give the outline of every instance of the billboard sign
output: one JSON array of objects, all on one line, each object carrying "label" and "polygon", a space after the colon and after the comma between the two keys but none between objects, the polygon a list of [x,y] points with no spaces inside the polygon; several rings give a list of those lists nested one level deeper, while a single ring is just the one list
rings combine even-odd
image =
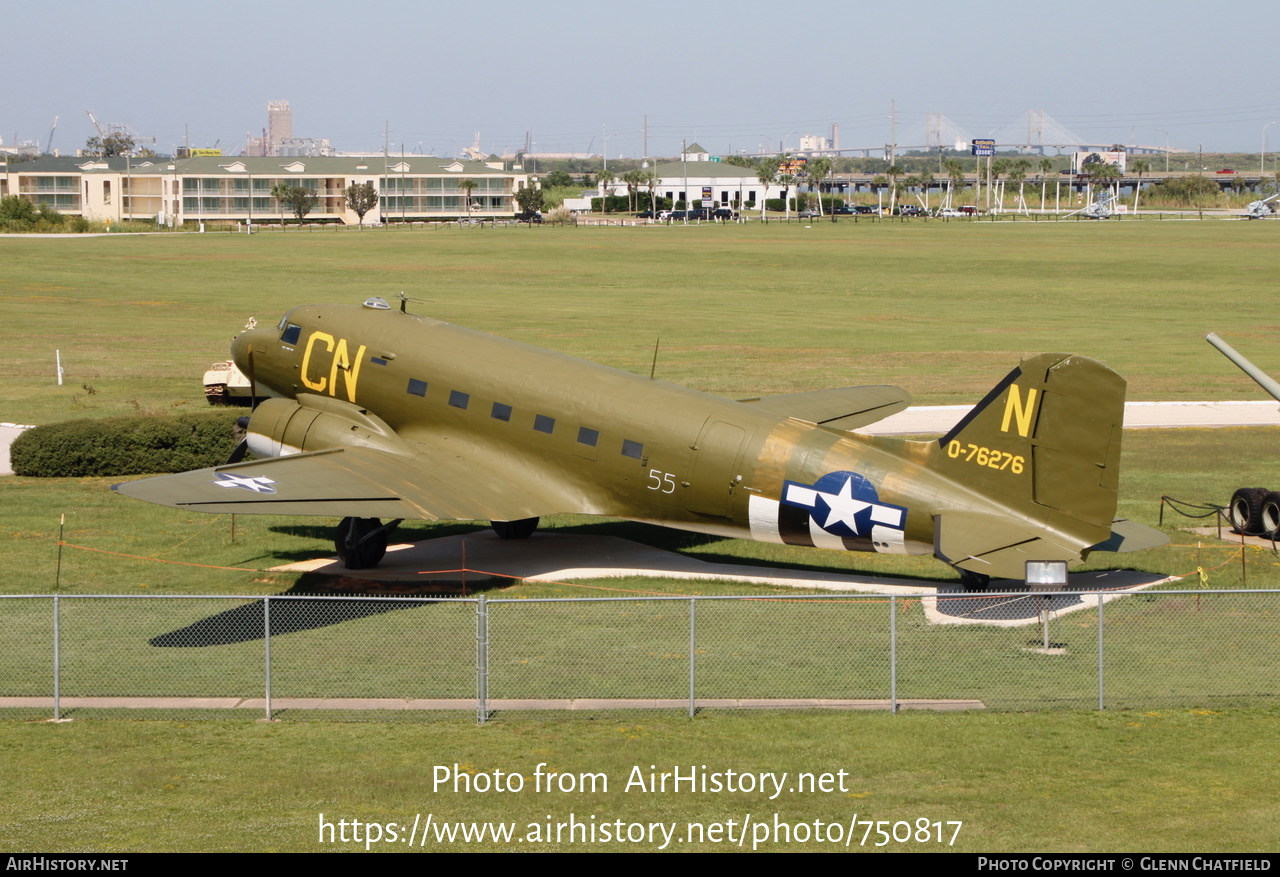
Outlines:
[{"label": "billboard sign", "polygon": [[1097,164],[1108,164],[1115,165],[1123,176],[1126,171],[1126,153],[1121,151],[1097,151],[1084,150],[1073,153],[1072,165],[1073,171],[1078,174],[1088,173],[1091,166]]},{"label": "billboard sign", "polygon": [[971,143],[971,154],[974,156],[992,156],[995,154],[996,146],[994,139],[974,139]]}]

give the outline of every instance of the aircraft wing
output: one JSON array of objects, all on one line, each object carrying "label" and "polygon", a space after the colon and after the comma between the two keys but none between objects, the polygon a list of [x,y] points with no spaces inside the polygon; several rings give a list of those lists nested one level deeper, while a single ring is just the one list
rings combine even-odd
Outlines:
[{"label": "aircraft wing", "polygon": [[518,480],[507,483],[478,472],[474,459],[430,453],[408,457],[364,447],[345,447],[202,469],[119,484],[112,489],[128,496],[176,508],[238,514],[323,515],[360,517],[479,520],[518,520],[565,509],[563,498],[541,496],[532,484],[521,488]]},{"label": "aircraft wing", "polygon": [[773,395],[739,400],[743,403],[783,416],[847,431],[863,427],[906,409],[911,401],[910,395],[900,388],[886,385],[840,388],[798,393]]}]

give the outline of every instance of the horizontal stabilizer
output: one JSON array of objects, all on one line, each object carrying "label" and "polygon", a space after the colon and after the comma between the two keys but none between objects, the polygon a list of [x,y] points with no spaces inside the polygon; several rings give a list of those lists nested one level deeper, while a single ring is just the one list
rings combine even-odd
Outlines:
[{"label": "horizontal stabilizer", "polygon": [[742,402],[778,415],[847,431],[863,427],[906,409],[912,399],[905,390],[889,385],[838,388],[799,393],[773,395],[739,400]]},{"label": "horizontal stabilizer", "polygon": [[1100,551],[1124,553],[1162,546],[1169,542],[1169,536],[1160,531],[1126,519],[1118,519],[1112,523],[1112,532],[1109,538],[1090,547],[1087,551]]},{"label": "horizontal stabilizer", "polygon": [[935,556],[956,567],[997,578],[1026,579],[1025,565],[1027,561],[1048,561],[1052,560],[1081,561],[1086,552],[1084,547],[1071,547],[1052,540],[1041,526],[995,515],[955,511],[935,517]]}]

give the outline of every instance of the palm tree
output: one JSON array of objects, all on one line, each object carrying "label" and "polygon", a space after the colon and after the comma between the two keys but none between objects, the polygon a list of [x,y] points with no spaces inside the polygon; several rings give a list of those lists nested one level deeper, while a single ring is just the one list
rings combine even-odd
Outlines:
[{"label": "palm tree", "polygon": [[988,192],[988,203],[993,190],[999,191],[995,212],[999,213],[1003,211],[1003,192],[998,189],[997,184],[1001,175],[1005,174],[1009,170],[1010,163],[1008,159],[1000,158],[992,161],[989,167]]},{"label": "palm tree", "polygon": [[471,205],[471,194],[477,186],[476,181],[469,179],[463,179],[458,181],[457,188],[462,191],[468,220],[470,219]]},{"label": "palm tree", "polygon": [[922,184],[920,176],[915,174],[907,176],[901,181],[905,192],[909,193],[919,188]]},{"label": "palm tree", "polygon": [[277,202],[280,213],[282,231],[285,227],[284,216],[284,207],[291,187],[286,181],[280,180],[275,183],[270,190],[270,194]]},{"label": "palm tree", "polygon": [[1030,162],[1025,159],[1019,159],[1010,163],[1008,174],[1009,181],[1018,182],[1018,203],[1021,210],[1026,211],[1025,200],[1023,196],[1024,192],[1024,186],[1027,173],[1031,166]]},{"label": "palm tree", "polygon": [[811,185],[817,192],[819,217],[823,216],[822,195],[822,183],[831,174],[832,164],[831,159],[824,157],[812,159],[807,163],[806,172]]},{"label": "palm tree", "polygon": [[602,169],[597,175],[597,184],[601,186],[602,198],[602,209],[603,213],[607,214],[609,190],[616,178],[612,172]]},{"label": "palm tree", "polygon": [[1046,180],[1047,174],[1054,168],[1054,162],[1050,159],[1046,157],[1042,157],[1038,162],[1038,166],[1041,173],[1041,198],[1040,209],[1042,213],[1045,208],[1046,186]]},{"label": "palm tree", "polygon": [[903,169],[899,166],[894,164],[886,168],[884,174],[889,178],[891,190],[890,203],[890,213],[892,213],[896,204],[897,183],[898,177],[902,175]]},{"label": "palm tree", "polygon": [[918,176],[919,183],[923,191],[924,208],[928,213],[929,207],[930,189],[936,180],[930,171],[925,171]]},{"label": "palm tree", "polygon": [[1138,210],[1139,197],[1143,175],[1151,169],[1149,161],[1145,159],[1137,159],[1129,164],[1130,169],[1136,174],[1138,179],[1135,187],[1134,200],[1134,213],[1136,214]]},{"label": "palm tree", "polygon": [[1119,169],[1116,165],[1106,162],[1099,162],[1089,165],[1089,175],[1092,181],[1099,186],[1109,186],[1119,179],[1121,175]]},{"label": "palm tree", "polygon": [[635,213],[635,197],[640,186],[640,180],[642,171],[638,169],[634,169],[622,173],[621,180],[626,184],[628,195],[628,212]]},{"label": "palm tree", "polygon": [[657,218],[657,204],[655,196],[655,192],[657,185],[661,182],[661,178],[653,168],[648,168],[640,172],[639,184],[648,189],[650,197],[649,209],[653,218]]},{"label": "palm tree", "polygon": [[951,198],[953,193],[953,189],[958,189],[962,187],[964,182],[964,171],[962,163],[956,159],[948,159],[943,163],[949,178],[946,206],[951,207]]},{"label": "palm tree", "polygon": [[759,161],[756,166],[756,177],[763,187],[760,202],[761,221],[765,221],[765,216],[768,187],[777,183],[778,160],[773,158],[766,158]]}]

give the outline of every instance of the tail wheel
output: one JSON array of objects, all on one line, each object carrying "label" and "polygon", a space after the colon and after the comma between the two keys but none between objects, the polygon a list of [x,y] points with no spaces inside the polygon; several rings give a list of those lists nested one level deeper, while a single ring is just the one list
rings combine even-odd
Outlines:
[{"label": "tail wheel", "polygon": [[964,591],[969,592],[982,592],[988,589],[990,581],[990,576],[964,569],[959,569],[960,578]]},{"label": "tail wheel", "polygon": [[1273,540],[1280,540],[1280,492],[1268,492],[1263,500],[1260,512],[1260,526],[1262,534]]},{"label": "tail wheel", "polygon": [[375,568],[384,556],[388,545],[389,528],[384,528],[378,518],[360,518],[346,517],[340,522],[335,532],[335,546],[338,556],[343,560],[345,568],[354,570]]},{"label": "tail wheel", "polygon": [[540,518],[534,517],[512,521],[490,521],[491,525],[498,537],[503,540],[516,540],[527,539],[537,529]]},{"label": "tail wheel", "polygon": [[1229,508],[1230,521],[1236,531],[1246,535],[1260,535],[1264,532],[1262,520],[1262,510],[1263,504],[1269,493],[1266,488],[1240,488],[1233,494]]}]

